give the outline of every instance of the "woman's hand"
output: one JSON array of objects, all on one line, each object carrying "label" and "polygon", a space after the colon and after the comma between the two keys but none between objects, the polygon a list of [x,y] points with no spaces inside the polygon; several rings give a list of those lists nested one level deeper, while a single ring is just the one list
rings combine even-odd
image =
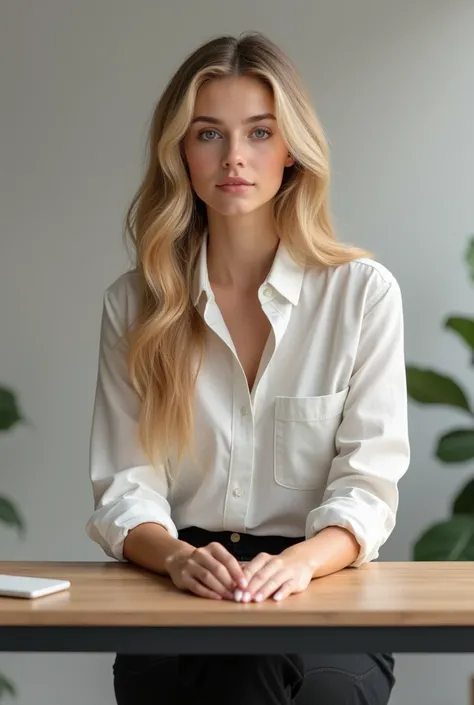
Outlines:
[{"label": "woman's hand", "polygon": [[267,553],[260,553],[244,567],[244,574],[248,582],[247,590],[238,588],[234,594],[234,600],[248,602],[252,601],[260,602],[271,596],[276,600],[281,600],[294,593],[299,593],[304,591],[312,580],[313,568],[307,562],[296,556],[284,552],[279,555],[271,555]]},{"label": "woman's hand", "polygon": [[213,542],[204,547],[196,548],[191,546],[177,551],[169,556],[166,560],[166,568],[175,586],[182,590],[188,590],[199,596],[211,599],[225,599],[234,600],[234,590],[238,587],[246,590],[247,584],[243,570],[238,561],[224,546],[217,542]]}]

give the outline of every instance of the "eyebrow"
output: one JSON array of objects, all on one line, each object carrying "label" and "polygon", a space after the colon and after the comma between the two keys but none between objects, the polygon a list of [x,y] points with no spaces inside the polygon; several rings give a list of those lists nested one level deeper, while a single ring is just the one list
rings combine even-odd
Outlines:
[{"label": "eyebrow", "polygon": [[[263,113],[258,115],[252,116],[242,121],[242,124],[247,124],[260,121],[266,119],[276,120],[276,117],[271,113]],[[217,118],[210,116],[196,116],[191,120],[191,125],[200,122],[204,122],[219,125],[223,122]]]}]

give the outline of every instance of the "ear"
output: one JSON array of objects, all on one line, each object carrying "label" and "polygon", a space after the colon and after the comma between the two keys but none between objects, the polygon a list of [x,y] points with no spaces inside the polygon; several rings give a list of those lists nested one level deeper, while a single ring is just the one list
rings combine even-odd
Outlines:
[{"label": "ear", "polygon": [[294,165],[295,164],[295,160],[291,155],[289,152],[287,158],[285,162],[285,167],[290,167]]}]

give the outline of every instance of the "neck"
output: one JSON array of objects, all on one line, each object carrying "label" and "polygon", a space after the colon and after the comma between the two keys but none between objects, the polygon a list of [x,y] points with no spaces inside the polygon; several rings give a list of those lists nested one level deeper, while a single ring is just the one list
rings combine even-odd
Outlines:
[{"label": "neck", "polygon": [[208,246],[207,259],[209,280],[212,286],[234,290],[243,293],[256,292],[270,271],[279,243],[279,239],[273,223],[273,218],[260,217],[255,213],[237,218],[223,218],[217,214],[208,213]]}]

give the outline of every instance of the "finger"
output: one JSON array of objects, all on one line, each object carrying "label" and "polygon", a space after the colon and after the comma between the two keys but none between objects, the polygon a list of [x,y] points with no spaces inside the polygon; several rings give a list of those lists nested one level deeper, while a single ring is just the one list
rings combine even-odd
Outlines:
[{"label": "finger", "polygon": [[245,575],[243,567],[239,563],[239,562],[223,545],[213,541],[208,547],[215,558],[217,560],[225,567],[231,579],[231,583],[228,589],[233,589],[237,585],[243,588],[247,587],[248,582]]},{"label": "finger", "polygon": [[252,580],[258,571],[262,570],[262,569],[275,557],[267,553],[263,552],[258,554],[253,560],[248,563],[244,570],[244,574],[248,582],[249,588]]},{"label": "finger", "polygon": [[288,575],[288,571],[284,570],[285,571],[279,571],[272,575],[268,580],[263,583],[252,598],[257,602],[263,601],[272,595],[279,592],[283,587],[283,585],[287,584],[290,580]]},{"label": "finger", "polygon": [[[195,550],[190,559],[196,564],[210,573],[228,590],[232,590],[234,586],[234,582],[227,567],[219,558],[214,556],[213,553],[214,549],[210,546],[201,547]],[[201,571],[198,577],[201,579],[202,571]]]},{"label": "finger", "polygon": [[252,581],[254,574],[264,566],[268,559],[266,554],[260,554],[253,559],[254,560],[248,562],[244,569],[245,582],[238,585],[234,592],[234,599],[238,602],[249,602],[252,597],[249,587]]},{"label": "finger", "polygon": [[[244,571],[248,582],[248,586],[246,590],[236,590],[234,594],[236,602],[251,602],[253,595],[261,583],[261,575],[263,570],[269,566],[275,557],[267,553],[260,553],[252,560]],[[268,571],[265,575],[269,575]]]},{"label": "finger", "polygon": [[260,568],[255,573],[249,583],[247,591],[253,597],[260,589],[275,573],[280,572],[283,568],[283,562],[279,557],[271,556],[269,560]]},{"label": "finger", "polygon": [[282,585],[272,596],[275,601],[281,601],[289,596],[293,593],[294,584],[292,580],[289,580],[282,584]]},{"label": "finger", "polygon": [[[210,590],[230,599],[232,592],[232,583],[228,574],[224,574],[224,580],[219,577],[221,569],[226,569],[217,561],[208,562],[204,556],[204,564],[200,562],[202,558],[198,555],[196,558],[192,557],[188,560],[186,568],[187,572],[195,579]],[[226,586],[225,582],[226,576],[231,585],[231,590]],[[206,568],[206,565],[211,566]]]},{"label": "finger", "polygon": [[201,597],[211,599],[222,600],[222,596],[218,593],[206,587],[188,573],[183,573],[182,577],[182,581],[185,587],[191,592]]}]

